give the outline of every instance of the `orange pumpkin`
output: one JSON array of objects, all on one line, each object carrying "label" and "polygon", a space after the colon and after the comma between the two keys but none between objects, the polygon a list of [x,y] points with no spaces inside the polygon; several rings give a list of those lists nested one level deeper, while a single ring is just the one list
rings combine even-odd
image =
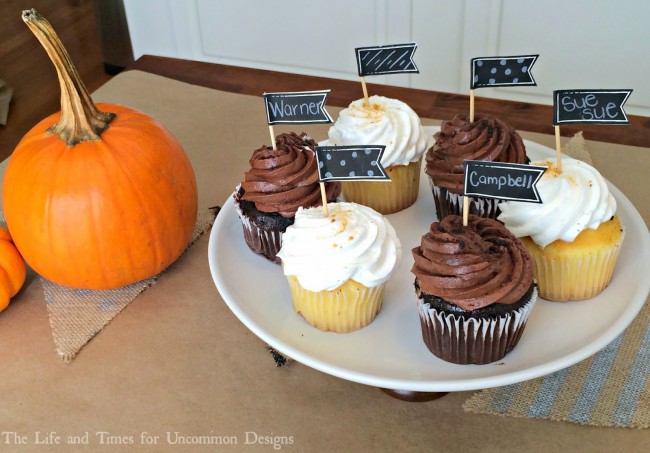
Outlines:
[{"label": "orange pumpkin", "polygon": [[145,114],[123,106],[108,104],[94,104],[55,32],[47,21],[34,10],[23,12],[23,19],[45,48],[57,70],[61,87],[61,112],[44,119],[25,135],[14,151],[7,165],[2,190],[5,217],[14,242],[26,261],[37,273],[54,282],[75,288],[108,289],[119,287],[156,275],[177,259],[188,244],[196,221],[198,198],[194,172],[187,156],[178,141],[155,120]]},{"label": "orange pumpkin", "polygon": [[9,304],[10,298],[17,294],[23,285],[26,277],[26,268],[24,260],[12,242],[9,232],[5,228],[0,228],[0,311],[4,310]]}]

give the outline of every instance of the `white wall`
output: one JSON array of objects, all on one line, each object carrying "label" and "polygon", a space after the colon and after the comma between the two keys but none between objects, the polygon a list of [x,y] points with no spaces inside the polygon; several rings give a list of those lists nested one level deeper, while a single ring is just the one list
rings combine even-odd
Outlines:
[{"label": "white wall", "polygon": [[533,70],[538,87],[480,89],[477,96],[550,104],[552,91],[556,89],[593,88],[630,88],[635,89],[626,105],[627,113],[650,116],[650,92],[646,75],[650,73],[650,26],[650,2],[643,0],[574,0],[570,2],[557,0],[326,0],[124,0],[135,58],[146,54],[353,80],[357,80],[354,47],[416,41],[419,47],[414,57],[421,74],[381,76],[373,77],[372,82],[447,92],[467,94],[469,89],[469,62],[472,57],[539,53],[540,57]]}]

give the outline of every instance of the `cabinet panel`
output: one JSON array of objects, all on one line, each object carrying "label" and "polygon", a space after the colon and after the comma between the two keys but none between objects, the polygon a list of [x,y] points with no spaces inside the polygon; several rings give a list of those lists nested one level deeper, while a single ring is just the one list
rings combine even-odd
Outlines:
[{"label": "cabinet panel", "polygon": [[421,74],[411,76],[411,87],[430,90],[455,93],[463,93],[465,86],[461,87],[459,73],[467,67],[462,64],[463,28],[465,5],[465,1],[448,2],[444,5],[437,1],[423,0],[414,0],[412,12],[412,36],[414,41],[418,43],[418,49],[416,53],[416,62]]},{"label": "cabinet panel", "polygon": [[310,0],[285,0],[278,2],[263,0],[124,0],[135,58],[148,54],[353,80],[357,79],[354,47],[413,41],[419,43],[415,59],[421,73],[371,77],[370,82],[464,94],[469,92],[469,62],[472,57],[539,53],[540,57],[533,70],[538,86],[477,90],[477,96],[551,104],[553,89],[588,88],[633,88],[634,92],[625,107],[629,113],[650,116],[650,93],[644,76],[650,72],[650,59],[646,56],[650,35],[647,19],[650,15],[650,2],[627,0],[576,0],[569,2],[558,0],[461,0],[454,2],[435,0],[332,0],[325,2]]},{"label": "cabinet panel", "polygon": [[[627,112],[633,114],[650,115],[650,92],[647,88],[646,74],[650,73],[650,60],[644,54],[650,43],[650,30],[647,24],[647,18],[650,14],[650,2],[628,1],[614,2],[603,0],[574,0],[570,2],[558,0],[549,0],[542,2],[531,0],[492,0],[495,26],[490,27],[486,41],[494,43],[493,47],[485,46],[485,54],[508,55],[523,53],[539,53],[540,57],[532,71],[539,86],[489,89],[481,90],[477,95],[552,104],[552,91],[557,89],[590,88],[633,88],[634,92],[625,106]],[[469,83],[469,72],[461,74],[465,83]]]},{"label": "cabinet panel", "polygon": [[169,0],[124,0],[124,5],[135,60],[144,54],[170,57],[189,58],[177,51],[177,37],[174,30],[173,16],[171,12]]},{"label": "cabinet panel", "polygon": [[356,66],[353,48],[384,41],[386,29],[381,19],[386,7],[386,2],[373,0],[330,0],[324,3],[308,2],[300,0],[285,0],[281,2],[270,2],[266,0],[249,0],[245,2],[197,0],[198,23],[201,33],[201,44],[203,54],[223,62],[233,61],[245,66],[286,69],[295,72],[324,75],[348,79],[356,77]]}]

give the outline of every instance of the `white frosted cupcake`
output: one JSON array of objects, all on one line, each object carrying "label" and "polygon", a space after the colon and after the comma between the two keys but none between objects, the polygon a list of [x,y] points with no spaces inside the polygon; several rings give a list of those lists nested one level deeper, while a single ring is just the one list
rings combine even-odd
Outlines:
[{"label": "white frosted cupcake", "polygon": [[366,205],[383,214],[388,214],[400,211],[412,205],[417,198],[419,187],[420,168],[422,157],[427,148],[427,139],[418,116],[408,105],[401,101],[380,96],[371,96],[367,102],[363,99],[352,102],[347,108],[341,111],[336,121],[330,129],[328,135],[329,144],[337,146],[366,145],[385,145],[385,150],[380,162],[391,178],[390,182],[347,181],[343,183],[343,193],[345,200]]},{"label": "white frosted cupcake", "polygon": [[381,309],[385,285],[401,260],[401,245],[394,229],[385,217],[370,208],[357,203],[328,203],[328,216],[324,215],[323,207],[299,208],[296,214],[294,224],[288,227],[284,234],[282,247],[277,256],[281,259],[284,271],[290,286],[295,311],[299,313],[313,326],[321,330],[341,333],[354,331],[369,324]]},{"label": "white frosted cupcake", "polygon": [[562,172],[557,170],[555,158],[532,163],[549,168],[536,185],[543,203],[502,202],[498,205],[502,212],[498,217],[515,236],[519,237],[531,253],[534,263],[534,272],[539,288],[540,296],[548,300],[559,301],[590,299],[604,290],[610,282],[624,236],[624,232],[619,219],[616,215],[616,202],[610,192],[605,180],[595,168],[582,161],[562,157]]}]

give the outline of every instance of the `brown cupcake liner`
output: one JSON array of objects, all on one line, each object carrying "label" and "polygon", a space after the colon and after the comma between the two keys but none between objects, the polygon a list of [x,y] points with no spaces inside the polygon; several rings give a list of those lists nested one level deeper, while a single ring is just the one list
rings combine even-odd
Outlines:
[{"label": "brown cupcake liner", "polygon": [[430,304],[418,299],[418,309],[423,339],[430,352],[441,359],[456,364],[486,364],[500,360],[517,345],[525,328],[527,320],[537,298],[537,291],[535,288],[528,303],[506,315],[495,318],[470,318],[466,319],[431,308]]},{"label": "brown cupcake liner", "polygon": [[248,217],[243,213],[239,205],[236,200],[235,207],[237,212],[241,220],[245,241],[249,248],[255,253],[260,255],[279,265],[281,261],[277,256],[282,244],[282,236],[285,231],[276,230],[272,230],[261,228],[257,225]]},{"label": "brown cupcake liner", "polygon": [[392,180],[388,181],[344,181],[342,187],[342,191],[345,201],[353,202],[367,206],[384,215],[395,213],[403,210],[414,204],[417,199],[419,191],[420,172],[422,158],[407,165],[387,166],[385,170]]},{"label": "brown cupcake liner", "polygon": [[[463,196],[449,191],[448,189],[435,185],[430,177],[429,179],[434,200],[437,218],[440,220],[449,215],[463,215]],[[491,218],[496,219],[500,212],[498,208],[499,200],[477,197],[470,197],[469,206],[471,214],[486,218]]]}]

